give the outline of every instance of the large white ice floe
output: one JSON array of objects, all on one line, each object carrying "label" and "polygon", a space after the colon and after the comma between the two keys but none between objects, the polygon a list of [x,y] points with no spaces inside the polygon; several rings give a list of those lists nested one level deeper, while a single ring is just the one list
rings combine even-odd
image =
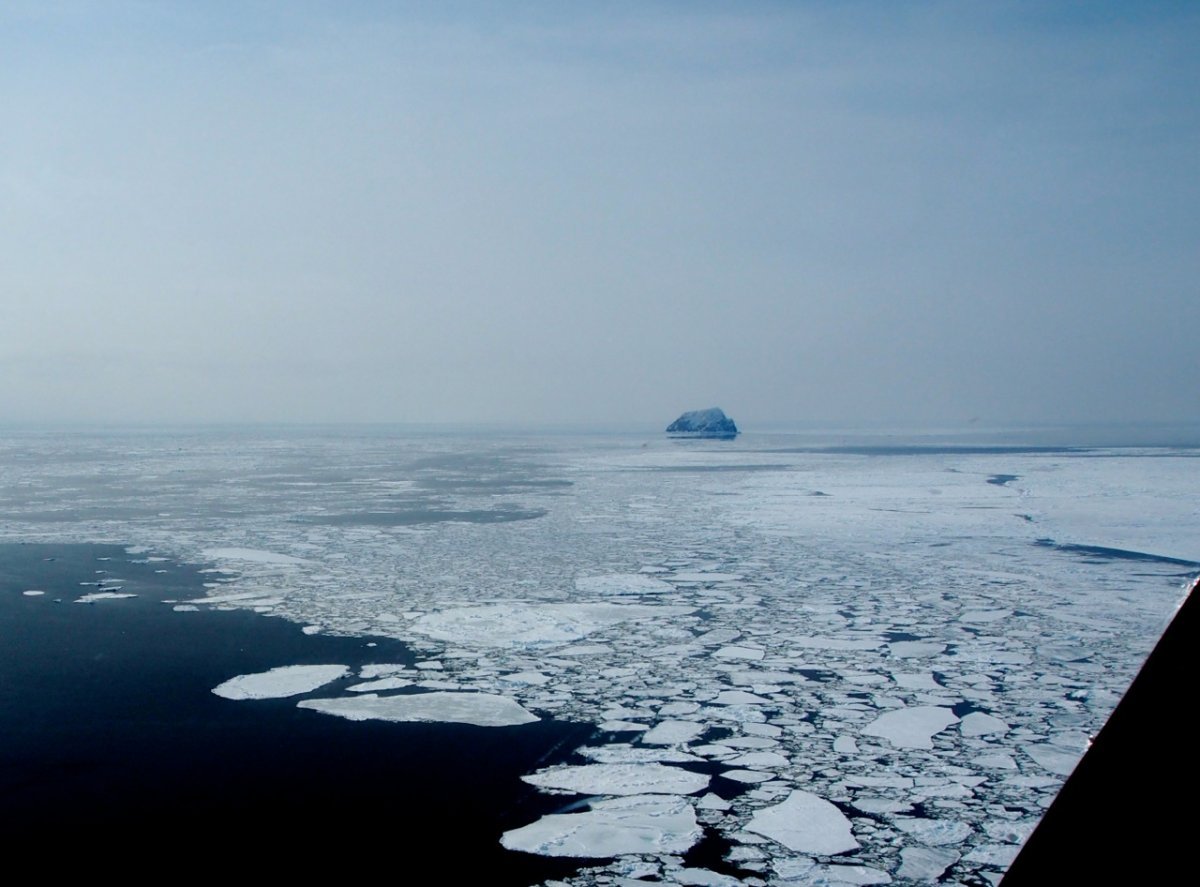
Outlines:
[{"label": "large white ice floe", "polygon": [[467,646],[543,648],[574,642],[599,629],[631,620],[642,620],[683,615],[693,612],[692,607],[604,603],[564,603],[548,604],[505,603],[481,606],[454,608],[427,614],[414,621],[413,630],[435,639]]},{"label": "large white ice floe", "polygon": [[266,672],[236,676],[213,688],[212,693],[225,698],[239,700],[282,698],[307,693],[349,674],[350,669],[342,665],[298,665],[274,668]]},{"label": "large white ice floe", "polygon": [[857,849],[860,845],[851,832],[851,823],[835,805],[817,795],[801,790],[794,790],[782,803],[757,811],[745,829],[774,840],[793,851],[818,855],[834,855]]},{"label": "large white ice floe", "polygon": [[656,794],[689,795],[706,788],[711,780],[707,775],[656,763],[616,763],[612,764],[593,764],[553,768],[522,776],[522,780],[543,789],[594,795],[631,795]]},{"label": "large white ice floe", "polygon": [[932,748],[932,736],[959,721],[950,709],[934,706],[913,706],[885,712],[862,729],[863,734],[879,736],[898,748]]},{"label": "large white ice floe", "polygon": [[594,858],[606,858],[629,854],[683,854],[700,839],[702,833],[691,805],[683,798],[662,795],[634,796],[595,800],[587,812],[547,815],[529,825],[503,833],[501,844],[508,849],[547,856]]},{"label": "large white ice floe", "polygon": [[430,692],[403,695],[381,696],[369,693],[357,697],[303,700],[297,706],[355,721],[378,720],[401,722],[450,722],[489,727],[514,726],[539,721],[538,717],[510,698],[492,694],[468,692]]}]

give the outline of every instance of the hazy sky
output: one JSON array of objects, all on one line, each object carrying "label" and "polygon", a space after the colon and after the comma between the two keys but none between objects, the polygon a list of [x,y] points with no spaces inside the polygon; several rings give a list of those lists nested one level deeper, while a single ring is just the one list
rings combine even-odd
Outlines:
[{"label": "hazy sky", "polygon": [[639,2],[221,3],[0,3],[0,421],[368,421],[669,422],[680,410],[720,404],[741,423],[866,421],[918,424],[1197,419],[1200,409],[1200,4],[1192,3]]}]

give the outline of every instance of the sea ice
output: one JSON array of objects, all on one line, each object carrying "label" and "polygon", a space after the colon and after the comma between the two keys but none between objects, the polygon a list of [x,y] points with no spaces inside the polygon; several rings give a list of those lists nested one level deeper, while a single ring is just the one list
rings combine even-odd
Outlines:
[{"label": "sea ice", "polygon": [[931,846],[940,846],[961,843],[973,832],[971,826],[963,822],[951,820],[916,818],[895,818],[892,823],[899,829],[923,844]]},{"label": "sea ice", "polygon": [[300,665],[277,667],[266,672],[236,676],[213,688],[212,693],[225,698],[239,700],[282,698],[307,693],[349,674],[350,669],[342,665]]},{"label": "sea ice", "polygon": [[958,861],[959,853],[955,851],[920,847],[906,847],[901,850],[902,863],[896,874],[900,879],[922,882],[937,882],[948,867]]},{"label": "sea ice", "polygon": [[137,594],[120,592],[96,592],[83,595],[75,600],[76,603],[92,603],[97,601],[135,598]]},{"label": "sea ice", "polygon": [[692,607],[596,603],[565,603],[543,604],[505,603],[480,606],[455,608],[427,614],[417,619],[412,626],[414,630],[438,640],[464,645],[488,647],[516,647],[535,648],[555,646],[576,641],[599,629],[630,620],[643,620],[683,615],[693,612]]},{"label": "sea ice", "polygon": [[412,686],[413,681],[403,678],[394,676],[381,678],[356,684],[346,687],[347,692],[366,693],[399,689]]},{"label": "sea ice", "polygon": [[1047,771],[1063,776],[1068,776],[1073,770],[1082,754],[1082,749],[1073,749],[1050,743],[1043,744],[1032,744],[1024,746],[1024,751],[1040,766]]},{"label": "sea ice", "polygon": [[605,858],[629,854],[683,854],[700,839],[702,833],[691,805],[683,798],[659,795],[635,796],[592,801],[589,811],[580,813],[547,815],[529,825],[503,833],[500,842],[507,849],[547,856]]},{"label": "sea ice", "polygon": [[515,701],[506,697],[484,693],[464,692],[431,692],[380,697],[374,694],[366,694],[361,697],[302,700],[297,706],[356,721],[377,720],[401,722],[453,722],[488,727],[512,726],[535,722],[540,719]]},{"label": "sea ice", "polygon": [[971,712],[963,717],[959,727],[964,737],[973,737],[994,734],[1003,734],[1009,730],[1009,725],[1000,719],[982,712]]},{"label": "sea ice", "polygon": [[688,867],[670,871],[668,875],[673,882],[686,887],[740,887],[743,882],[739,879],[729,875],[722,874],[706,869]]},{"label": "sea ice", "polygon": [[748,692],[739,690],[727,690],[720,693],[715,699],[711,700],[710,704],[726,706],[743,705],[756,705],[769,704],[770,700]]},{"label": "sea ice", "polygon": [[308,560],[257,549],[231,547],[229,548],[210,548],[202,550],[204,557],[213,560],[232,560],[265,564],[286,565],[307,564]]},{"label": "sea ice", "polygon": [[793,851],[818,855],[833,855],[857,849],[860,845],[851,834],[851,823],[836,806],[814,794],[800,790],[793,790],[786,800],[777,805],[758,811],[745,828],[774,840]]},{"label": "sea ice", "polygon": [[913,706],[885,712],[863,728],[862,733],[882,737],[898,748],[932,748],[932,736],[957,722],[957,718],[950,709],[931,706]]},{"label": "sea ice", "polygon": [[604,595],[633,595],[669,593],[675,590],[670,583],[641,574],[610,574],[606,575],[576,578],[575,586],[580,592]]},{"label": "sea ice", "polygon": [[542,770],[521,777],[523,781],[545,789],[592,795],[634,795],[657,794],[688,795],[706,788],[711,780],[707,775],[656,763],[617,763],[570,766]]},{"label": "sea ice", "polygon": [[657,724],[640,738],[643,743],[667,745],[684,744],[690,742],[704,732],[706,728],[703,724],[690,721],[666,720]]}]

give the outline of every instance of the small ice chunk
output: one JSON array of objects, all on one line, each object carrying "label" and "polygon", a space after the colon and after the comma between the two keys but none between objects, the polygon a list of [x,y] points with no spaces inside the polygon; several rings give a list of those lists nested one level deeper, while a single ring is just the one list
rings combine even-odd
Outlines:
[{"label": "small ice chunk", "polygon": [[718,705],[752,705],[769,704],[770,700],[748,692],[739,690],[727,690],[722,692],[709,704]]},{"label": "small ice chunk", "polygon": [[705,731],[705,725],[690,721],[666,720],[658,723],[641,737],[642,742],[648,744],[671,745],[688,743]]},{"label": "small ice chunk", "polygon": [[833,855],[857,849],[860,845],[852,836],[850,822],[836,806],[814,794],[800,790],[793,790],[786,800],[777,805],[761,810],[754,815],[745,829],[765,836],[796,852],[824,855]]},{"label": "small ice chunk", "polygon": [[735,769],[723,772],[720,775],[724,778],[743,783],[750,784],[755,784],[769,781],[777,777],[775,774],[771,773],[745,769]]},{"label": "small ice chunk", "polygon": [[892,655],[901,658],[919,658],[937,655],[945,651],[945,645],[941,643],[916,641],[898,641],[888,645]]},{"label": "small ice chunk", "polygon": [[674,749],[662,748],[636,748],[627,744],[612,744],[578,749],[577,753],[590,760],[600,763],[645,763],[650,762],[673,763],[701,763],[704,759],[696,755]]},{"label": "small ice chunk", "polygon": [[776,752],[766,751],[758,751],[744,754],[725,762],[733,766],[753,769],[760,768],[775,768],[788,766],[789,759]]},{"label": "small ice chunk", "polygon": [[544,674],[535,670],[530,670],[501,676],[501,680],[506,682],[536,686],[542,686],[548,683],[551,679]]},{"label": "small ice chunk", "polygon": [[592,802],[588,811],[580,813],[547,815],[529,825],[503,833],[500,842],[506,849],[554,857],[606,858],[624,855],[677,855],[685,853],[699,840],[702,834],[691,805],[684,798],[658,795],[612,798]]},{"label": "small ice chunk", "polygon": [[249,700],[281,698],[307,693],[349,674],[350,669],[342,665],[298,665],[278,667],[266,672],[236,676],[213,688],[212,692],[221,697],[236,700]]},{"label": "small ice chunk", "polygon": [[717,650],[713,655],[717,659],[739,659],[755,661],[763,659],[764,651],[761,649],[735,645],[728,645]]},{"label": "small ice chunk", "polygon": [[789,640],[800,648],[836,651],[862,651],[876,649],[883,643],[879,639],[812,636],[799,636]]},{"label": "small ice chunk", "polygon": [[366,694],[355,698],[302,700],[297,706],[356,721],[377,720],[401,722],[445,722],[462,723],[488,727],[511,726],[535,722],[540,719],[515,701],[506,697],[483,693],[461,692],[430,692],[380,697],[374,694]]},{"label": "small ice chunk", "polygon": [[948,820],[921,818],[896,818],[892,823],[899,829],[915,838],[918,842],[930,846],[940,846],[960,843],[972,833],[972,827],[964,822]]},{"label": "small ice chunk", "polygon": [[75,600],[76,603],[92,603],[97,601],[106,600],[126,599],[137,597],[137,595],[132,593],[114,592],[96,592],[83,595]]},{"label": "small ice chunk", "polygon": [[957,718],[950,709],[933,706],[913,706],[885,712],[863,728],[862,733],[882,737],[899,748],[932,748],[932,736],[957,722]]},{"label": "small ice chunk", "polygon": [[670,716],[691,714],[699,710],[700,706],[698,703],[690,701],[674,701],[663,705],[659,708],[658,712],[660,716]]},{"label": "small ice chunk", "polygon": [[731,808],[730,802],[711,792],[700,798],[695,804],[698,809],[706,810],[725,811]]},{"label": "small ice chunk", "polygon": [[411,686],[413,682],[404,678],[393,676],[355,684],[346,688],[348,692],[364,693],[399,689]]},{"label": "small ice chunk", "polygon": [[403,664],[387,663],[374,663],[363,665],[359,671],[359,676],[364,679],[376,678],[395,675],[406,671],[407,667]]},{"label": "small ice chunk", "polygon": [[970,712],[963,717],[959,729],[964,737],[975,737],[984,735],[1005,733],[1010,729],[1008,724],[1000,719],[982,712]]},{"label": "small ice chunk", "polygon": [[641,732],[649,730],[648,725],[636,722],[623,720],[609,720],[601,723],[597,728],[603,732]]},{"label": "small ice chunk", "polygon": [[546,789],[597,795],[634,795],[657,794],[688,795],[706,788],[711,780],[707,775],[657,763],[613,764],[592,764],[551,768],[521,777],[522,781]]},{"label": "small ice chunk", "polygon": [[922,847],[905,847],[901,852],[902,863],[896,874],[899,879],[926,882],[936,882],[949,867],[959,860],[959,853],[955,851]]},{"label": "small ice chunk", "polygon": [[41,590],[30,589],[22,592],[23,595],[32,597],[35,596],[41,596],[45,594],[45,592]]},{"label": "small ice chunk", "polygon": [[868,814],[879,814],[905,812],[911,809],[911,803],[886,798],[863,796],[856,799],[852,805],[855,809]]}]

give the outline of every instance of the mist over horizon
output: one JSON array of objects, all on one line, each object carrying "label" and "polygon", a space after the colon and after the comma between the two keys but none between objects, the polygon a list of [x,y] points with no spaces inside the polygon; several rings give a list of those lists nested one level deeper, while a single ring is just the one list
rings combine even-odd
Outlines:
[{"label": "mist over horizon", "polygon": [[859,4],[611,4],[595,9],[465,3],[338,6],[320,3],[190,8],[137,4],[6,4],[0,15],[0,90],[8,122],[0,153],[0,424],[408,423],[658,428],[685,411],[719,404],[746,430],[767,426],[938,429],[1184,424],[1200,417],[1200,361],[1193,334],[1200,325],[1200,111],[1193,97],[1200,66],[1200,10],[1181,3],[995,6]]}]

